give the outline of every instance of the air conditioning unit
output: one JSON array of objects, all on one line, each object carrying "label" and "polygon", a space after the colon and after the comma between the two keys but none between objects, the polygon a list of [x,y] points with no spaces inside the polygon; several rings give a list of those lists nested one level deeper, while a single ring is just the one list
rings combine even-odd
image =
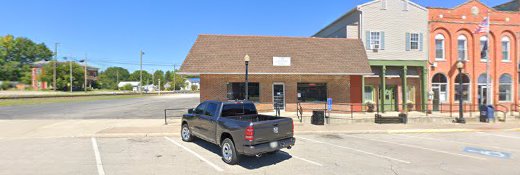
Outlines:
[{"label": "air conditioning unit", "polygon": [[373,46],[373,50],[372,48],[373,52],[378,52],[379,50],[379,45],[377,45]]}]

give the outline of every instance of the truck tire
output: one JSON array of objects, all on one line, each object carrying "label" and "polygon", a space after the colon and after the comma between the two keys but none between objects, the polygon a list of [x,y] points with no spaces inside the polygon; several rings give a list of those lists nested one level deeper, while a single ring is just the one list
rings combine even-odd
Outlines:
[{"label": "truck tire", "polygon": [[181,128],[181,137],[183,141],[188,142],[192,142],[194,140],[194,136],[192,135],[191,131],[188,126],[188,124],[183,124]]},{"label": "truck tire", "polygon": [[234,165],[238,163],[239,162],[239,158],[240,156],[236,150],[233,141],[229,138],[227,138],[223,140],[221,144],[222,145],[221,148],[222,160],[226,163],[232,165]]}]

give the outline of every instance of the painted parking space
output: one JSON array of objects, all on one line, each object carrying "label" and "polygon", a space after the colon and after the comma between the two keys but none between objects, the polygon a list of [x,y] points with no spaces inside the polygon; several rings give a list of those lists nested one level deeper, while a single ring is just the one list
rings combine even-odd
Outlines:
[{"label": "painted parking space", "polygon": [[[104,170],[106,174],[171,174],[173,171],[181,174],[197,174],[199,169],[207,169],[208,167],[195,158],[192,158],[191,154],[180,148],[173,146],[160,137],[136,137],[132,138],[96,138],[98,143],[99,151]],[[95,157],[93,153],[91,157]]]}]

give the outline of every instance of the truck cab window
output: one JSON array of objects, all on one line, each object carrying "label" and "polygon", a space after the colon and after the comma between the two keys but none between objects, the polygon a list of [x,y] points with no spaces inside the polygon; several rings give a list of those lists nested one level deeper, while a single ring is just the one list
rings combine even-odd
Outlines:
[{"label": "truck cab window", "polygon": [[216,116],[217,110],[217,104],[213,103],[209,103],[207,106],[205,113],[205,115],[212,117]]},{"label": "truck cab window", "polygon": [[194,113],[197,114],[203,114],[206,107],[207,103],[203,103],[201,104],[195,108]]},{"label": "truck cab window", "polygon": [[227,104],[223,106],[221,117],[229,117],[245,115],[250,115],[257,114],[257,111],[253,103],[248,103],[244,104]]}]

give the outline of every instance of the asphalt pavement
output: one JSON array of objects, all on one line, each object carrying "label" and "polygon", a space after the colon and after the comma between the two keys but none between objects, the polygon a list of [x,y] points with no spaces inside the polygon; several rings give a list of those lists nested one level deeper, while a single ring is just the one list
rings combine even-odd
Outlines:
[{"label": "asphalt pavement", "polygon": [[296,146],[289,150],[285,149],[275,154],[259,157],[243,157],[239,165],[231,166],[222,162],[219,153],[219,147],[200,140],[190,143],[182,142],[179,136],[155,137],[101,138],[70,138],[0,139],[0,148],[2,155],[0,162],[0,174],[157,174],[321,174],[484,174],[519,174],[520,132],[496,132],[434,133],[410,134],[300,134],[296,136],[297,140]]},{"label": "asphalt pavement", "polygon": [[21,105],[4,107],[0,107],[0,119],[157,119],[164,118],[164,109],[181,109],[183,110],[171,111],[167,115],[178,115],[187,112],[186,109],[196,107],[199,102],[199,94],[176,94],[174,95],[152,96],[145,96],[137,98],[120,99],[65,103],[56,103],[32,105]]}]

